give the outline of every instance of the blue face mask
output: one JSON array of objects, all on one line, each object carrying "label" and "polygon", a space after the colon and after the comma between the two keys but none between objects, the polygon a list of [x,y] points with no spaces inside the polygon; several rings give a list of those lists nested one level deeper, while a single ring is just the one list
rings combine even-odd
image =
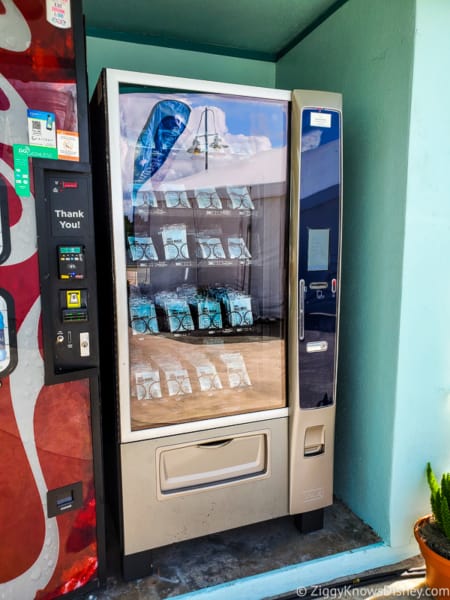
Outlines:
[{"label": "blue face mask", "polygon": [[167,300],[164,305],[168,326],[170,332],[181,332],[194,330],[194,324],[187,301],[184,299],[177,298]]},{"label": "blue face mask", "polygon": [[211,298],[204,298],[196,301],[196,308],[198,315],[198,329],[218,329],[222,328],[222,319],[220,307],[220,303],[216,300]]},{"label": "blue face mask", "polygon": [[164,192],[164,195],[167,208],[191,208],[189,200],[185,191],[173,190]]},{"label": "blue face mask", "polygon": [[215,188],[206,188],[196,190],[194,191],[198,209],[222,210],[223,208],[221,200]]},{"label": "blue face mask", "polygon": [[187,241],[186,225],[182,224],[163,227],[162,231],[162,235],[165,257],[166,260],[184,260],[189,259],[189,253]]},{"label": "blue face mask", "polygon": [[228,247],[229,259],[250,259],[251,255],[246,245],[245,240],[241,237],[229,237],[227,241]]},{"label": "blue face mask", "polygon": [[159,328],[156,313],[155,305],[151,300],[143,296],[142,297],[136,296],[138,297],[130,297],[129,301],[130,323],[132,329],[133,335],[142,334],[155,334],[159,332]]},{"label": "blue face mask", "polygon": [[242,210],[254,210],[254,205],[249,191],[246,186],[228,186],[227,191],[231,205],[231,209]]},{"label": "blue face mask", "polygon": [[197,236],[197,257],[207,260],[212,260],[225,259],[226,257],[220,238],[216,237],[204,236]]},{"label": "blue face mask", "polygon": [[149,261],[158,261],[158,255],[152,239],[151,237],[146,237],[128,236],[128,242],[130,250],[131,259],[134,261],[138,261],[142,262]]}]

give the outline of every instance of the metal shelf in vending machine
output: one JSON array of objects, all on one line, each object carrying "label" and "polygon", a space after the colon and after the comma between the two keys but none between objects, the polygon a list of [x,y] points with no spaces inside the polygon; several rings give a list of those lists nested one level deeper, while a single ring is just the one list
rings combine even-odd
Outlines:
[{"label": "metal shelf in vending machine", "polygon": [[[290,514],[291,455],[299,450],[291,445],[290,424],[293,410],[288,384],[288,332],[293,329],[289,310],[291,258],[298,255],[290,230],[291,192],[291,135],[300,139],[300,132],[291,127],[292,92],[136,73],[105,69],[91,103],[92,124],[96,124],[93,147],[97,253],[102,266],[100,330],[103,342],[102,366],[111,376],[101,383],[105,394],[115,400],[105,407],[107,457],[111,488],[116,494],[125,578],[148,574],[150,549],[200,535]],[[326,443],[327,460],[332,460],[331,436]],[[330,95],[334,107],[340,101],[335,93]],[[314,133],[320,148],[319,126]]]}]

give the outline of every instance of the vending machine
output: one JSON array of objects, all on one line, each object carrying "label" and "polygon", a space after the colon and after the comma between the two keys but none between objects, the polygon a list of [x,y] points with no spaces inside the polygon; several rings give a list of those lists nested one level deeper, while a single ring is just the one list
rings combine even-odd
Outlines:
[{"label": "vending machine", "polygon": [[[297,316],[289,315],[289,299],[300,280],[290,263],[290,243],[290,212],[291,134],[301,145],[300,130],[290,130],[292,94],[288,91],[209,82],[105,69],[92,99],[91,108],[97,253],[103,267],[100,274],[102,355],[103,393],[110,401],[104,405],[105,475],[109,476],[110,498],[116,497],[124,575],[127,580],[150,573],[152,548],[296,512],[314,512],[330,503],[331,480],[326,482],[327,492],[313,494],[301,463],[298,474],[293,461],[332,461],[332,418],[323,425],[320,419],[307,421],[308,440],[317,438],[314,428],[322,428],[323,452],[314,452],[292,429],[305,427],[287,385],[289,369],[298,371],[299,363],[291,365],[289,344],[296,344]],[[328,111],[312,106],[325,119],[315,127],[316,149],[321,145],[321,131],[328,128]],[[324,410],[329,411],[335,400],[330,390]],[[328,358],[335,351],[328,340]],[[326,487],[315,478],[314,487]],[[328,95],[337,104],[339,95]],[[318,96],[322,105],[327,95]],[[331,478],[330,468],[323,477]]]},{"label": "vending machine", "polygon": [[98,588],[105,571],[99,393],[99,357],[97,325],[96,270],[88,132],[88,113],[83,22],[80,2],[40,0],[3,0],[0,13],[0,484],[0,597],[7,599],[46,599],[73,595],[74,590]]}]

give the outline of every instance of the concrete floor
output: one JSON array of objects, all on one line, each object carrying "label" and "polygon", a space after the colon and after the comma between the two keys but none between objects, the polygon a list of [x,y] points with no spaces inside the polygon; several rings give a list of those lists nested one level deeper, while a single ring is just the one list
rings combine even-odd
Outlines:
[{"label": "concrete floor", "polygon": [[342,504],[338,502],[325,510],[324,529],[307,534],[299,534],[290,516],[229,531],[219,533],[157,549],[153,554],[154,575],[131,582],[123,582],[120,576],[120,560],[114,542],[109,535],[109,574],[106,587],[100,591],[85,595],[82,600],[159,600],[276,569],[372,544],[380,540],[375,533]]}]

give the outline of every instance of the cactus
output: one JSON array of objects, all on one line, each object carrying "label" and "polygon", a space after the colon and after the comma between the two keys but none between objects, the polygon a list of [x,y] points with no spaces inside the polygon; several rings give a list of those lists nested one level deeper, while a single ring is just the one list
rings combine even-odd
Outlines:
[{"label": "cactus", "polygon": [[444,473],[442,476],[440,485],[433,471],[430,463],[427,463],[427,470],[426,468],[427,479],[431,494],[430,501],[433,515],[436,525],[450,541],[450,473]]}]

